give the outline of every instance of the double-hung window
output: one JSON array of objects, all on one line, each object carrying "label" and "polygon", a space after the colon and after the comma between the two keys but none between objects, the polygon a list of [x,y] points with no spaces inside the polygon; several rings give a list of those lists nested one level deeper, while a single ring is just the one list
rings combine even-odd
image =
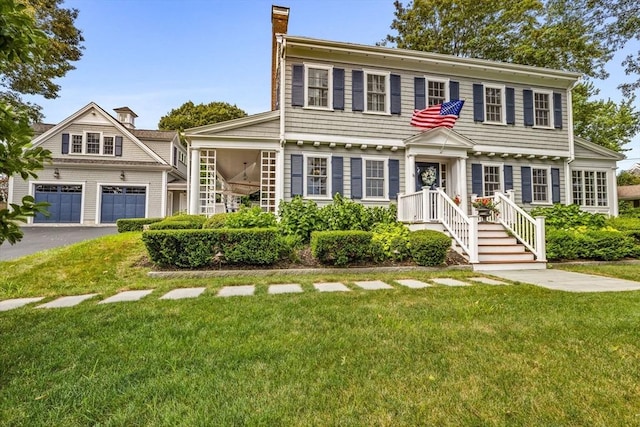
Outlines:
[{"label": "double-hung window", "polygon": [[110,136],[107,136],[103,137],[103,154],[106,155],[113,155],[114,153],[114,137]]},{"label": "double-hung window", "polygon": [[542,127],[552,127],[553,125],[551,115],[551,94],[547,92],[542,92],[534,91],[534,122],[535,126]]},{"label": "double-hung window", "polygon": [[387,185],[386,182],[387,177],[385,172],[387,169],[385,160],[364,159],[365,173],[364,181],[365,189],[365,199],[384,199],[385,197]]},{"label": "double-hung window", "polygon": [[327,66],[305,64],[305,69],[306,80],[305,89],[305,107],[327,109],[332,107],[332,68]]},{"label": "double-hung window", "polygon": [[365,71],[366,106],[365,112],[384,113],[389,113],[389,85],[390,77],[389,73],[378,73]]},{"label": "double-hung window", "polygon": [[502,186],[501,185],[501,172],[500,174],[501,167],[498,165],[483,165],[483,194],[486,198],[494,195],[496,191],[500,191]]},{"label": "double-hung window", "polygon": [[572,173],[572,203],[578,205],[588,207],[593,207],[597,206],[601,207],[608,206],[608,192],[607,173],[603,171],[594,171],[574,170]]},{"label": "double-hung window", "polygon": [[533,197],[532,201],[535,203],[549,203],[550,187],[549,169],[545,168],[532,168],[532,197]]},{"label": "double-hung window", "polygon": [[427,78],[427,107],[435,105],[441,104],[447,101],[448,97],[448,81],[444,80],[440,80],[432,79]]},{"label": "double-hung window", "polygon": [[70,141],[69,153],[73,154],[92,155],[97,155],[114,156],[116,147],[116,137],[112,136],[105,136],[99,132],[84,132],[84,134],[73,134],[69,135]]},{"label": "double-hung window", "polygon": [[101,137],[100,133],[96,133],[88,132],[86,135],[86,147],[85,154],[100,154],[100,141]]},{"label": "double-hung window", "polygon": [[330,173],[329,166],[329,157],[316,157],[308,156],[306,159],[306,195],[310,197],[330,197],[329,180]]},{"label": "double-hung window", "polygon": [[83,136],[81,135],[72,135],[71,140],[72,140],[71,149],[71,153],[78,154],[82,154],[83,150]]},{"label": "double-hung window", "polygon": [[492,123],[497,123],[501,124],[505,123],[505,90],[504,86],[500,86],[484,85],[485,105],[485,122]]}]

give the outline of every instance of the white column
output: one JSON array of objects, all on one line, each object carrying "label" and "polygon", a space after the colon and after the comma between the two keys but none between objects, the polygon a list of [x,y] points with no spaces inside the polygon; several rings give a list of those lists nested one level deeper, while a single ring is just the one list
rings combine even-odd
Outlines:
[{"label": "white column", "polygon": [[619,213],[618,210],[617,181],[616,176],[616,167],[613,167],[609,173],[607,177],[608,183],[608,189],[609,195],[608,197],[610,205],[609,214],[612,216],[618,216]]},{"label": "white column", "polygon": [[199,214],[199,171],[200,167],[199,162],[199,150],[192,148],[191,152],[190,165],[190,178],[188,188],[188,194],[187,194],[189,206],[189,214]]},{"label": "white column", "polygon": [[405,186],[404,191],[400,191],[406,194],[410,194],[415,193],[415,154],[405,154]]},{"label": "white column", "polygon": [[468,212],[468,203],[467,201],[469,193],[467,187],[467,173],[466,158],[461,158],[457,159],[458,166],[457,185],[456,194],[460,194],[461,202],[460,208],[466,213]]}]

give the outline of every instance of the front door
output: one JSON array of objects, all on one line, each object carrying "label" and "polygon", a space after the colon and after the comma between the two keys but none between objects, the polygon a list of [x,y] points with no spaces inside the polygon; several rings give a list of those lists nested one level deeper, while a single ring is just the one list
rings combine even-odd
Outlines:
[{"label": "front door", "polygon": [[428,189],[432,189],[440,186],[440,163],[416,162],[416,191],[421,191],[423,188]]}]

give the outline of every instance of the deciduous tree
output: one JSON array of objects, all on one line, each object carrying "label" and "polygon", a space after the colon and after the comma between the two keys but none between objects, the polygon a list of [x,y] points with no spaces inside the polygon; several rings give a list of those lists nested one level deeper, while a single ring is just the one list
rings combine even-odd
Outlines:
[{"label": "deciduous tree", "polygon": [[172,109],[169,113],[161,118],[158,125],[160,130],[175,130],[182,131],[186,129],[216,123],[246,116],[246,112],[234,105],[224,102],[213,102],[206,104],[195,104],[190,100],[176,109]]}]

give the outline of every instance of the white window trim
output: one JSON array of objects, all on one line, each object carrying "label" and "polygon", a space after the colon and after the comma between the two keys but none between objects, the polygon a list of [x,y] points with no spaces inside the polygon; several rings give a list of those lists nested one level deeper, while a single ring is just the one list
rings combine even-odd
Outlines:
[{"label": "white window trim", "polygon": [[[95,131],[85,130],[83,133],[83,154],[92,156],[101,156],[103,151],[103,133],[99,131]],[[90,133],[99,135],[99,152],[97,153],[88,153],[87,151],[88,139],[88,134]]]},{"label": "white window trim", "polygon": [[[574,199],[573,190],[573,172],[581,172],[581,186],[582,200],[576,205],[586,209],[609,208],[611,204],[610,202],[611,190],[611,177],[608,169],[600,168],[591,168],[587,169],[583,167],[571,169],[571,203],[576,204]],[[585,179],[585,172],[594,172],[594,205],[589,205],[583,204],[586,200]],[[606,198],[607,204],[602,206],[598,206],[598,197],[597,174],[599,172],[605,174],[606,180]]]},{"label": "white window trim", "polygon": [[[68,154],[71,155],[84,155],[85,145],[85,138],[83,134],[76,133],[74,134],[69,134],[69,149]],[[80,136],[82,140],[81,143],[81,152],[73,152],[73,137],[76,136]]]},{"label": "white window trim", "polygon": [[[332,171],[331,167],[332,161],[332,154],[308,154],[304,153],[303,156],[303,197],[316,200],[332,200],[332,190],[331,186],[332,182]],[[308,187],[307,185],[308,173],[308,158],[323,158],[327,159],[327,186],[326,184],[327,194],[325,195],[308,195],[307,191]]]},{"label": "white window trim", "polygon": [[[116,147],[116,135],[108,134],[98,131],[85,130],[82,134],[78,133],[69,133],[69,149],[68,154],[74,156],[88,156],[115,157]],[[88,133],[99,134],[99,153],[88,153],[87,151]],[[109,137],[113,138],[113,154],[104,154],[104,137]],[[82,136],[82,152],[73,152],[73,136]]]},{"label": "white window trim", "polygon": [[[502,125],[506,126],[506,86],[504,85],[483,83],[484,122],[482,123],[493,125]],[[486,90],[487,88],[500,89],[501,91],[501,121],[491,121],[487,120],[487,97]]]},{"label": "white window trim", "polygon": [[426,107],[430,106],[429,105],[429,82],[434,82],[445,83],[445,102],[450,102],[450,79],[446,78],[441,78],[435,77],[425,76],[425,99]]},{"label": "white window trim", "polygon": [[[544,129],[555,129],[554,116],[553,92],[546,90],[532,89],[533,115],[534,124],[533,128]],[[536,124],[536,119],[535,110],[536,112],[535,103],[535,98],[536,94],[543,94],[548,95],[549,109],[549,126],[544,126]]]},{"label": "white window trim", "polygon": [[[100,151],[102,156],[115,157],[116,145],[116,136],[114,135],[102,135],[101,138],[101,147]],[[113,139],[113,150],[112,154],[104,154],[104,139],[105,137],[109,137]]]},{"label": "white window trim", "polygon": [[[363,156],[362,159],[362,201],[380,201],[389,202],[388,194],[389,196],[389,176],[388,165],[389,157]],[[383,193],[383,197],[367,197],[366,190],[366,184],[367,180],[366,171],[366,161],[380,161],[384,162],[383,167],[384,176]]]},{"label": "white window trim", "polygon": [[[326,65],[322,65],[311,63],[304,63],[304,107],[302,108],[317,110],[333,110],[333,66]],[[318,69],[327,70],[328,74],[328,84],[327,105],[326,107],[318,106],[312,106],[308,105],[308,92],[309,80],[308,78],[309,74],[308,70],[311,69]]]},{"label": "white window trim", "polygon": [[[365,69],[363,72],[363,84],[364,100],[363,113],[377,115],[390,115],[390,77],[391,73],[382,71],[371,70]],[[385,111],[372,111],[368,110],[368,83],[367,85],[369,75],[385,76]]]},{"label": "white window trim", "polygon": [[482,184],[483,196],[478,195],[478,197],[493,197],[495,194],[488,195],[484,195],[485,183],[485,179],[484,170],[485,166],[496,167],[496,165],[499,169],[499,191],[504,192],[505,185],[504,182],[504,163],[500,162],[482,162]]},{"label": "white window trim", "polygon": [[[552,205],[552,196],[551,167],[543,165],[531,165],[531,197],[531,201],[532,199],[531,205]],[[535,198],[533,176],[533,169],[545,170],[547,177],[547,201],[536,201]]]}]

